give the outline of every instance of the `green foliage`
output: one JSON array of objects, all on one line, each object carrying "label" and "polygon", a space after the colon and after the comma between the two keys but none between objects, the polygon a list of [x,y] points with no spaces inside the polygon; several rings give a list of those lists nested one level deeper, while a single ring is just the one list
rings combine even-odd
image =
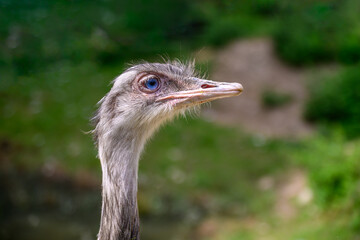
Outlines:
[{"label": "green foliage", "polygon": [[126,61],[136,58],[148,58],[157,54],[186,55],[188,51],[200,46],[209,45],[220,46],[237,37],[268,34],[273,34],[279,55],[291,63],[302,64],[333,60],[349,63],[357,62],[360,58],[360,48],[359,17],[360,3],[355,0],[347,0],[340,3],[334,0],[324,2],[319,0],[309,1],[258,0],[234,1],[185,1],[177,0],[173,1],[159,0],[94,1],[90,2],[78,1],[67,1],[45,2],[41,0],[32,1],[0,1],[0,6],[3,10],[0,16],[0,35],[4,42],[0,47],[0,70],[9,76],[26,75],[58,62],[65,61],[74,64],[87,60],[96,61],[103,64]]},{"label": "green foliage", "polygon": [[66,169],[77,170],[82,167],[87,168],[98,168],[99,164],[95,158],[96,154],[90,136],[83,133],[90,130],[89,120],[95,109],[95,104],[109,88],[108,84],[118,73],[121,68],[115,68],[111,70],[101,70],[92,63],[84,63],[75,67],[63,64],[58,65],[41,73],[27,77],[19,77],[15,83],[9,84],[0,80],[0,137],[0,141],[6,141],[12,146],[18,146],[23,150],[14,153],[13,164],[25,165],[31,169],[51,162],[63,165]]},{"label": "green foliage", "polygon": [[[288,165],[279,150],[283,147],[283,143],[246,136],[240,131],[215,125],[198,119],[178,119],[160,131],[149,144],[146,148],[140,167],[140,175],[145,176],[148,180],[141,185],[145,188],[160,192],[151,194],[160,197],[162,192],[168,193],[174,201],[179,201],[186,196],[191,199],[191,196],[205,195],[213,199],[213,211],[222,211],[227,215],[241,215],[251,212],[262,212],[271,202],[271,192],[262,193],[257,186],[257,182],[260,177],[280,172]],[[158,186],[157,190],[150,186]],[[259,199],[259,194],[264,197]]]},{"label": "green foliage", "polygon": [[358,207],[360,203],[359,199],[360,193],[359,189],[360,167],[360,140],[348,142],[339,134],[334,134],[330,137],[318,136],[306,142],[305,146],[299,151],[292,153],[299,163],[306,168],[309,176],[310,183],[314,191],[315,199],[323,209],[336,209],[351,217],[351,224],[346,225],[347,228],[352,227],[354,230],[359,231],[360,212]]},{"label": "green foliage", "polygon": [[[201,37],[202,44],[209,44],[215,46],[221,46],[238,37],[268,34],[273,29],[274,15],[278,10],[278,5],[277,1],[271,0],[260,0],[256,1],[246,0],[244,1],[230,1],[220,2],[212,1],[206,6],[204,12],[207,17],[207,24]],[[202,4],[201,8],[205,7]]]},{"label": "green foliage", "polygon": [[281,13],[279,16],[279,27],[274,36],[277,50],[281,57],[287,61],[294,64],[312,64],[317,62],[338,60],[345,63],[354,63],[360,61],[360,36],[359,27],[360,17],[358,13],[360,10],[360,5],[358,1],[354,0],[348,0],[340,2],[335,0],[325,1],[316,0],[312,1],[283,1]]},{"label": "green foliage", "polygon": [[209,43],[215,46],[220,46],[225,44],[230,40],[242,35],[242,30],[240,26],[235,26],[237,25],[233,24],[233,19],[222,19],[222,20],[214,22],[209,28],[206,33],[204,37],[208,43]]},{"label": "green foliage", "polygon": [[255,12],[256,13],[265,16],[272,16],[278,13],[280,8],[280,1],[274,0],[258,0],[256,1],[251,1],[252,6]]},{"label": "green foliage", "polygon": [[101,64],[108,64],[136,59],[148,59],[161,54],[181,56],[187,56],[189,51],[204,45],[221,45],[234,38],[259,32],[269,31],[270,16],[277,11],[277,4],[274,0],[222,2],[212,0],[205,3],[199,1],[181,0],[168,1],[164,0],[158,0],[94,1],[90,2],[78,1],[67,1],[45,2],[41,0],[32,1],[0,1],[0,6],[3,10],[0,16],[0,36],[4,41],[0,48],[0,71],[6,73],[8,77],[13,77],[31,74],[37,71],[41,71],[49,65],[64,62],[75,64],[85,61],[95,61]]},{"label": "green foliage", "polygon": [[305,116],[308,120],[313,121],[340,125],[349,137],[360,136],[360,109],[358,105],[360,101],[360,67],[358,65],[346,69],[336,76],[315,84],[315,82],[311,88],[311,93],[310,98],[306,106]]},{"label": "green foliage", "polygon": [[275,108],[280,107],[289,103],[293,100],[293,98],[290,94],[277,92],[275,91],[270,90],[266,90],[262,92],[261,99],[262,105],[266,108]]},{"label": "green foliage", "polygon": [[[177,0],[173,1],[157,0],[146,1],[142,0],[130,1],[94,1],[90,2],[78,1],[59,1],[46,3],[40,0],[33,1],[0,1],[2,12],[0,19],[0,33],[5,42],[0,47],[0,69],[18,75],[28,74],[57,62],[66,61],[72,64],[90,60],[105,63],[128,60],[136,56],[144,58],[151,55],[169,53],[179,49],[179,42],[200,34],[205,21],[200,11],[195,11],[190,1],[183,1]],[[186,52],[187,46],[181,50]]]},{"label": "green foliage", "polygon": [[360,143],[359,141],[351,142],[346,142],[341,136],[329,138],[319,137],[316,139],[307,143],[307,147],[303,150],[298,158],[301,162],[305,164],[309,171],[308,171],[311,183],[314,188],[317,199],[323,207],[333,204],[346,203],[353,201],[351,199],[355,197],[358,190],[358,181],[360,174],[360,163],[359,161],[360,153],[359,149]]}]

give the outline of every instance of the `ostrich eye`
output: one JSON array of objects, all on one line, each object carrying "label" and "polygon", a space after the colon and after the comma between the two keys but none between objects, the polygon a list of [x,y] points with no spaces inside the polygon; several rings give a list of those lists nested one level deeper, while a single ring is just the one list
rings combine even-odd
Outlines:
[{"label": "ostrich eye", "polygon": [[140,78],[138,84],[139,90],[140,90],[145,93],[153,93],[157,91],[161,87],[161,83],[162,83],[159,77],[155,75],[145,75]]},{"label": "ostrich eye", "polygon": [[145,79],[144,85],[148,90],[153,91],[157,90],[159,86],[159,80],[157,78],[153,77],[150,78],[146,80]]}]

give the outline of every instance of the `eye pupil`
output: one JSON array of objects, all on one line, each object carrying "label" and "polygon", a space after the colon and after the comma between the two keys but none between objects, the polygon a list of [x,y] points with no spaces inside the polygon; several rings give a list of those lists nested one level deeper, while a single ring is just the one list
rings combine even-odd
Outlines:
[{"label": "eye pupil", "polygon": [[150,79],[146,80],[145,85],[145,87],[149,89],[150,90],[156,90],[158,88],[159,84],[159,80],[156,78],[148,78]]}]

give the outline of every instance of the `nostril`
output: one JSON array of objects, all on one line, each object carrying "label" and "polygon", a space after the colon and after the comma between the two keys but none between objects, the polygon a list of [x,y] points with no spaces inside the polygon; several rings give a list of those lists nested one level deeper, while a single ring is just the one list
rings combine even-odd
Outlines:
[{"label": "nostril", "polygon": [[202,89],[217,87],[215,85],[209,84],[203,84],[202,83],[201,88],[204,88]]}]

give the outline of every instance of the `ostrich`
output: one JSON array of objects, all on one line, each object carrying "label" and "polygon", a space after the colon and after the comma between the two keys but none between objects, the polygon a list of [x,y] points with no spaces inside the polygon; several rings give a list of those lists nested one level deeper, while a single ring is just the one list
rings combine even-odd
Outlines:
[{"label": "ostrich", "polygon": [[102,207],[100,227],[97,240],[139,240],[139,220],[137,204],[137,186],[139,158],[147,140],[160,125],[179,114],[184,114],[186,110],[215,99],[239,95],[243,89],[240,83],[228,83],[211,81],[198,78],[194,70],[194,63],[185,64],[175,61],[166,63],[145,63],[133,66],[126,70],[114,80],[112,88],[98,103],[99,107],[93,120],[95,127],[93,135],[98,148],[98,156],[101,162],[102,172]]}]

